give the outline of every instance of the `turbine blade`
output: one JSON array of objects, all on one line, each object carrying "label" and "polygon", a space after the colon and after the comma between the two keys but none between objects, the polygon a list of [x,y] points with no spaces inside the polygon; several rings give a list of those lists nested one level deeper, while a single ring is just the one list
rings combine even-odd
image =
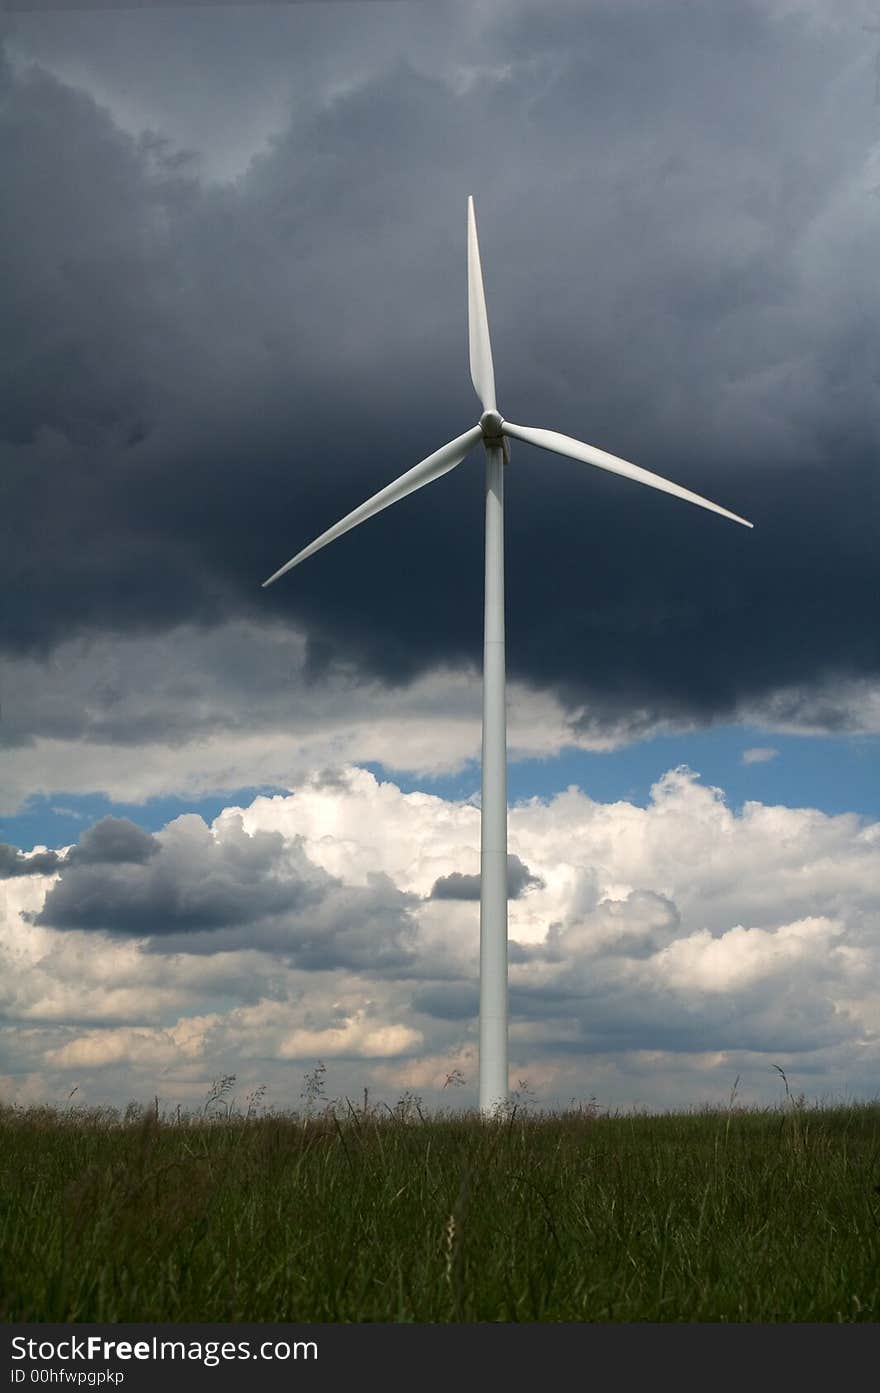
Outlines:
[{"label": "turbine blade", "polygon": [[473,385],[485,411],[496,411],[494,372],[475,216],[473,196],[469,196],[467,207],[468,235],[468,318],[470,369]]},{"label": "turbine blade", "polygon": [[516,425],[505,420],[502,424],[502,433],[542,448],[590,464],[669,494],[718,514],[751,529],[753,524],[740,516],[673,482],[588,444],[554,431]]},{"label": "turbine blade", "polygon": [[267,587],[297,565],[359,524],[415,491],[432,482],[461,463],[465,457],[482,436],[481,427],[475,426],[466,433],[443,446],[351,512],[308,545],[263,583],[263,588]]}]

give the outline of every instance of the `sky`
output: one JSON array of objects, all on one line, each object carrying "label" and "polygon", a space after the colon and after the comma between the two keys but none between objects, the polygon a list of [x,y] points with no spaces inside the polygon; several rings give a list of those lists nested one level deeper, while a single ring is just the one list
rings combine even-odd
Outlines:
[{"label": "sky", "polygon": [[506,479],[511,1089],[548,1107],[590,1100],[617,1110],[779,1100],[779,1067],[808,1098],[875,1097],[880,1069],[880,467],[878,463],[880,146],[880,12],[859,0],[745,0],[730,8],[660,0],[457,0],[82,9],[34,1],[0,18],[0,167],[11,229],[0,265],[0,585],[0,1098],[20,1102],[201,1106],[214,1080],[234,1073],[238,1098],[266,1085],[265,1106],[299,1107],[306,1075],[325,1063],[327,1095],[467,1107],[476,1101],[483,464],[480,453],[263,590],[260,583],[326,527],[479,418],[467,364],[466,197],[474,194],[501,414],[593,442],[749,517],[753,532],[630,482],[514,442]]}]

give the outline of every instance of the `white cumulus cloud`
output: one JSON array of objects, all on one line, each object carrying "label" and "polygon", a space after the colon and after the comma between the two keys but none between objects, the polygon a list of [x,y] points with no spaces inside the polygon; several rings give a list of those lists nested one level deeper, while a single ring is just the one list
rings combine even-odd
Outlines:
[{"label": "white cumulus cloud", "polygon": [[765,747],[751,747],[744,750],[741,757],[741,762],[745,765],[759,764],[769,762],[778,757],[779,752],[776,748],[764,746]]},{"label": "white cumulus cloud", "polygon": [[[353,765],[301,779],[295,791],[224,810],[210,827],[191,816],[167,824],[149,858],[111,827],[85,833],[91,852],[50,873],[4,880],[0,991],[3,1086],[7,1095],[64,1097],[75,1083],[83,1100],[124,1100],[133,1094],[192,1104],[221,1073],[237,1073],[244,1086],[266,1081],[278,1104],[296,1104],[303,1074],[325,1059],[328,1091],[336,1095],[415,1088],[435,1103],[474,1101],[478,967],[478,904],[430,896],[437,878],[478,874],[479,812],[471,803],[401,789]],[[530,799],[510,809],[510,850],[534,878],[527,893],[510,900],[511,1083],[525,1078],[547,1103],[595,1095],[608,1104],[682,1105],[726,1096],[737,1074],[743,1096],[775,1097],[774,1062],[812,1094],[873,1091],[880,1047],[880,825],[857,817],[750,802],[739,813],[683,766],[659,778],[646,805],[597,802],[575,786],[549,800]],[[468,1086],[450,1093],[443,1082],[458,1067]],[[133,860],[94,860],[101,845]]]}]

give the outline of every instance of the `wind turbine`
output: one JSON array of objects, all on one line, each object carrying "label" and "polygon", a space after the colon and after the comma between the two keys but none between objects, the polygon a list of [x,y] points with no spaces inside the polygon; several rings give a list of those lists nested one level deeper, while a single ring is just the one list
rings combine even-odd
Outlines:
[{"label": "wind turbine", "polygon": [[479,1106],[484,1116],[495,1116],[508,1100],[507,1023],[508,1005],[506,723],[505,692],[504,549],[504,468],[509,459],[509,437],[620,475],[699,506],[750,528],[753,524],[693,492],[593,446],[554,431],[516,425],[503,418],[496,408],[494,373],[473,200],[467,198],[468,310],[470,373],[483,412],[477,425],[437,450],[321,534],[264,582],[264,588],[359,524],[457,467],[481,440],[486,452],[485,493],[485,568],[481,828]]}]

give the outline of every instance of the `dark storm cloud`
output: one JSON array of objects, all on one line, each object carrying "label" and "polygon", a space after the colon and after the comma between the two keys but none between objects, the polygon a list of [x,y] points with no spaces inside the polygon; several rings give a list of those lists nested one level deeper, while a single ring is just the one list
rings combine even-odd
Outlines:
[{"label": "dark storm cloud", "polygon": [[[65,861],[58,857],[51,869],[62,872],[33,922],[58,929],[96,931],[147,938],[154,952],[213,953],[246,947],[280,951],[299,967],[312,970],[368,968],[377,973],[405,967],[411,956],[412,910],[418,899],[399,890],[385,874],[370,875],[365,886],[346,887],[309,860],[299,838],[287,843],[279,832],[244,833],[240,821],[225,824],[216,839],[200,817],[188,814],[170,824],[160,837],[152,837],[124,819],[106,818],[87,831]],[[12,874],[22,874],[20,862],[12,859]],[[0,867],[10,863],[4,852],[0,849]]]},{"label": "dark storm cloud", "polygon": [[62,859],[57,852],[50,850],[25,857],[19,849],[5,843],[0,843],[0,879],[4,879],[37,874],[51,874],[62,864]]},{"label": "dark storm cloud", "polygon": [[514,419],[568,431],[667,475],[756,521],[754,533],[586,467],[516,445],[508,476],[509,656],[511,674],[552,688],[595,720],[634,707],[654,715],[714,720],[777,691],[878,673],[877,402],[880,306],[874,280],[877,202],[869,197],[871,75],[859,32],[827,30],[754,4],[720,8],[631,5],[510,5],[466,22],[464,8],[448,9],[462,39],[443,48],[432,72],[401,49],[352,78],[331,100],[297,84],[297,47],[291,44],[290,121],[236,184],[204,184],[183,154],[155,137],[126,136],[94,101],[38,68],[1,70],[0,160],[15,221],[0,274],[6,313],[2,387],[5,640],[15,651],[45,649],[77,630],[158,630],[189,619],[208,625],[238,613],[293,620],[309,627],[311,672],[343,659],[394,683],[438,662],[480,657],[482,463],[478,455],[438,484],[368,523],[264,594],[258,583],[323,528],[476,418],[466,365],[464,202],[475,191],[501,407]]},{"label": "dark storm cloud", "polygon": [[161,849],[159,840],[139,827],[128,819],[107,816],[85,831],[79,841],[65,856],[51,850],[26,856],[19,850],[7,844],[0,843],[0,879],[23,875],[48,874],[62,869],[70,875],[70,868],[112,864],[133,865],[144,864]]},{"label": "dark storm cloud", "polygon": [[160,851],[161,845],[159,839],[144,830],[128,819],[106,816],[84,832],[76,846],[72,848],[64,864],[68,866],[83,866],[116,864],[143,865]]},{"label": "dark storm cloud", "polygon": [[[295,909],[320,896],[319,883],[289,874],[279,877],[277,867],[285,853],[281,834],[260,832],[251,838],[243,834],[216,841],[200,817],[188,814],[169,826],[163,842],[149,836],[157,845],[156,853],[131,859],[114,856],[90,857],[88,848],[103,840],[100,823],[83,838],[87,845],[86,857],[74,859],[48,894],[36,922],[58,928],[104,930],[122,934],[155,935],[249,925],[268,915]],[[286,855],[303,864],[306,858],[296,849]]]},{"label": "dark storm cloud", "polygon": [[[478,901],[480,897],[481,879],[480,874],[470,875],[454,872],[436,880],[427,898],[469,901]],[[509,853],[507,860],[507,893],[509,899],[519,899],[527,889],[534,886],[543,886],[543,881],[531,872],[518,856]]]},{"label": "dark storm cloud", "polygon": [[169,921],[166,933],[153,935],[146,946],[151,953],[214,955],[249,948],[271,953],[282,961],[305,971],[345,971],[369,973],[372,979],[409,977],[415,969],[413,909],[417,899],[400,890],[386,875],[371,875],[366,886],[347,887],[329,878],[322,888],[303,896],[300,887],[292,883],[286,905],[252,921],[201,927]]}]

